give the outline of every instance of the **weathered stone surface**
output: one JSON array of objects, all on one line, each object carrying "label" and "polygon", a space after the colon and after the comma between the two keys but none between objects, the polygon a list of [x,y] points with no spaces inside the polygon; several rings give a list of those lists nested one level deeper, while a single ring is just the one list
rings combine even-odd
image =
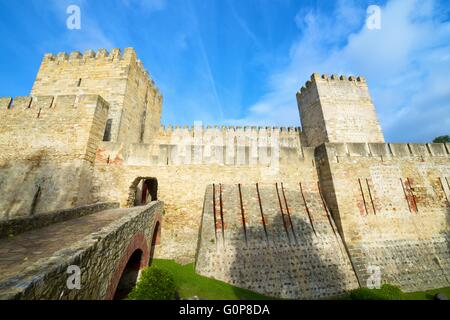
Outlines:
[{"label": "weathered stone surface", "polygon": [[98,203],[89,205],[63,210],[59,210],[35,216],[31,216],[6,220],[0,220],[0,238],[14,236],[23,232],[40,228],[56,223],[80,217],[104,210],[111,209],[120,207],[118,203]]},{"label": "weathered stone surface", "polygon": [[[448,286],[450,282],[450,222],[449,190],[450,162],[448,156],[434,155],[421,145],[409,144],[390,146],[395,151],[392,157],[381,157],[377,154],[363,156],[359,155],[336,156],[338,150],[334,144],[326,144],[316,150],[320,181],[326,198],[347,247],[361,284],[365,286],[371,274],[368,269],[374,267],[381,269],[381,281],[397,285],[406,291],[416,291]],[[406,159],[400,150],[414,150]],[[355,148],[348,144],[349,149]]]},{"label": "weathered stone surface", "polygon": [[92,181],[92,174],[97,146],[102,137],[109,106],[101,97],[94,95],[76,96],[77,101],[74,106],[75,95],[69,103],[67,97],[45,97],[39,96],[33,97],[31,108],[23,108],[16,106],[10,109],[0,109],[0,220],[36,215],[42,213],[92,203],[90,192]]},{"label": "weathered stone surface", "polygon": [[303,136],[305,145],[315,147],[327,142],[336,143],[342,142],[359,143],[380,143],[384,142],[384,137],[369,92],[367,84],[364,79],[359,77],[356,80],[353,76],[349,79],[344,76],[339,77],[335,76],[330,77],[313,74],[310,81],[308,81],[306,87],[297,93],[297,99],[303,131]]},{"label": "weathered stone surface", "polygon": [[312,183],[297,184],[219,185],[208,186],[206,191],[201,233],[197,255],[196,269],[198,273],[267,295],[293,299],[315,299],[338,295],[358,287],[357,279],[339,234],[321,198],[316,181]]}]

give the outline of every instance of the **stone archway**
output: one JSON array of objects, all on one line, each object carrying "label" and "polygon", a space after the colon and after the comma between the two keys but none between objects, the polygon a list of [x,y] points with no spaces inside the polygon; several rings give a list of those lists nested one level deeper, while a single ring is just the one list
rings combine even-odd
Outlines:
[{"label": "stone archway", "polygon": [[[131,279],[135,284],[138,279],[139,271],[147,266],[147,262],[149,261],[149,257],[150,251],[145,236],[143,232],[138,232],[133,236],[116,267],[109,283],[105,298],[107,300],[118,299],[122,298],[128,294],[132,287],[128,286],[125,288],[119,285],[127,283],[131,283]],[[120,290],[120,292],[116,291]]]},{"label": "stone archway", "polygon": [[128,261],[124,269],[117,285],[116,291],[115,291],[113,299],[116,300],[122,300],[126,298],[136,284],[139,277],[139,273],[141,268],[141,261],[143,257],[143,253],[141,249],[138,249],[133,252]]},{"label": "stone archway", "polygon": [[127,207],[131,207],[148,204],[152,201],[156,201],[158,198],[157,191],[158,193],[158,180],[153,177],[136,177],[130,186],[128,198],[127,203]]}]

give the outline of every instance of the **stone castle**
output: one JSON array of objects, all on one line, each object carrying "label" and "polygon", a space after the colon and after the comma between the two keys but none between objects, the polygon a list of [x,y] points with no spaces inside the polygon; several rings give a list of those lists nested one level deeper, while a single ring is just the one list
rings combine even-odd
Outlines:
[{"label": "stone castle", "polygon": [[313,74],[297,94],[301,128],[245,127],[161,126],[162,95],[132,48],[126,48],[123,53],[119,49],[92,51],[45,55],[29,97],[0,98],[0,222],[18,221],[52,212],[99,203],[116,202],[123,208],[144,205],[156,200],[164,201],[161,235],[154,253],[157,257],[177,260],[183,263],[194,262],[198,273],[265,294],[287,298],[317,298],[335,296],[355,288],[377,282],[390,283],[410,291],[450,286],[450,144],[386,143],[364,78]]}]

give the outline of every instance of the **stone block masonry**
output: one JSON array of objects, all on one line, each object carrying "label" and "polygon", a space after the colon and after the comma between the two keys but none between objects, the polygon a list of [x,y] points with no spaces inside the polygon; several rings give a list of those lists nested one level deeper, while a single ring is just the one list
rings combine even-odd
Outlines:
[{"label": "stone block masonry", "polygon": [[109,107],[107,102],[97,95],[82,95],[80,96],[38,96],[17,98],[13,100],[9,98],[3,99],[3,104],[0,108],[0,180],[0,219],[8,219],[21,216],[28,216],[90,203],[90,188],[95,157],[98,144],[102,138]]},{"label": "stone block masonry", "polygon": [[337,229],[319,192],[317,181],[289,184],[281,183],[265,184],[209,185],[206,191],[196,265],[196,271],[201,274],[267,295],[291,299],[315,299],[338,295],[358,287],[357,279]]},{"label": "stone block masonry", "polygon": [[450,208],[449,204],[450,186],[450,170],[449,153],[444,144],[324,144],[316,150],[319,175],[326,199],[346,244],[361,283],[365,284],[371,275],[367,270],[372,266],[380,268],[382,281],[400,286],[404,291],[418,291],[450,285]]},{"label": "stone block masonry", "polygon": [[343,142],[358,143],[370,142],[377,143],[384,142],[384,137],[376,114],[375,107],[372,102],[366,81],[363,77],[350,77],[333,75],[330,77],[326,75],[313,74],[310,81],[297,93],[297,99],[303,131],[303,135],[305,146],[316,147],[323,143],[330,142],[334,143]]},{"label": "stone block masonry", "polygon": [[109,52],[102,48],[96,53],[91,50],[87,50],[84,55],[78,52],[66,53],[61,53],[57,55],[47,54],[43,59],[30,95],[71,95],[92,94],[99,95],[111,105],[107,116],[111,123],[110,136],[111,141],[117,141],[124,144],[135,143],[149,143],[159,130],[162,107],[162,96],[155,84],[132,48],[126,48],[122,54],[120,49],[114,49]]},{"label": "stone block masonry", "polygon": [[156,178],[158,182],[158,198],[164,200],[165,204],[164,227],[161,233],[161,245],[156,254],[159,258],[174,259],[180,262],[186,263],[194,261],[198,234],[198,227],[201,222],[204,195],[206,187],[212,183],[237,184],[243,181],[250,183],[264,182],[269,183],[281,178],[287,183],[294,183],[301,180],[308,181],[317,181],[317,173],[314,163],[314,150],[310,148],[301,148],[302,156],[298,153],[298,149],[288,147],[289,152],[280,152],[279,170],[275,171],[266,164],[251,165],[247,164],[240,165],[232,164],[226,165],[207,163],[185,165],[181,164],[177,165],[164,163],[157,165],[127,165],[127,158],[119,161],[120,157],[111,156],[108,164],[105,156],[98,157],[94,173],[93,201],[103,202],[118,199],[122,206],[127,206],[130,194],[137,191],[131,188],[136,178]]}]

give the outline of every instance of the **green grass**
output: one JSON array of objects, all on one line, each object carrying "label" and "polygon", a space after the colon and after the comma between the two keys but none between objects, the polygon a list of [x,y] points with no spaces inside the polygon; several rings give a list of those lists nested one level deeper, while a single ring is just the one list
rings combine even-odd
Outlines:
[{"label": "green grass", "polygon": [[348,294],[335,299],[344,300],[433,300],[435,295],[438,293],[442,293],[449,297],[450,297],[450,287],[448,287],[426,291],[418,292],[407,293],[403,292],[398,288],[394,286],[385,284],[380,289],[376,289],[360,288],[352,291]]},{"label": "green grass", "polygon": [[171,273],[177,287],[180,298],[190,298],[194,296],[207,300],[263,300],[274,299],[274,298],[266,296],[244,289],[233,286],[223,282],[202,276],[195,273],[193,264],[181,265],[171,260],[154,259],[152,265]]},{"label": "green grass", "polygon": [[[172,275],[181,298],[191,298],[195,295],[201,299],[212,300],[266,300],[275,298],[266,296],[244,289],[232,286],[226,283],[199,275],[195,273],[193,264],[181,265],[172,260],[167,260],[155,259],[152,265],[168,272]],[[350,294],[343,296],[330,298],[340,300],[358,300],[362,299],[381,300],[433,300],[436,293],[442,293],[450,298],[450,287],[421,292],[405,293],[393,286],[389,285],[384,285],[379,289],[372,289],[362,288],[354,290]]]},{"label": "green grass", "polygon": [[127,299],[132,300],[168,300],[175,299],[177,290],[175,282],[171,273],[166,270],[153,266],[143,269],[139,282],[137,284],[128,296]]},{"label": "green grass", "polygon": [[438,293],[442,293],[445,294],[450,300],[450,287],[445,287],[447,288],[436,289],[422,292],[404,293],[403,296],[404,300],[433,300],[435,295]]}]

